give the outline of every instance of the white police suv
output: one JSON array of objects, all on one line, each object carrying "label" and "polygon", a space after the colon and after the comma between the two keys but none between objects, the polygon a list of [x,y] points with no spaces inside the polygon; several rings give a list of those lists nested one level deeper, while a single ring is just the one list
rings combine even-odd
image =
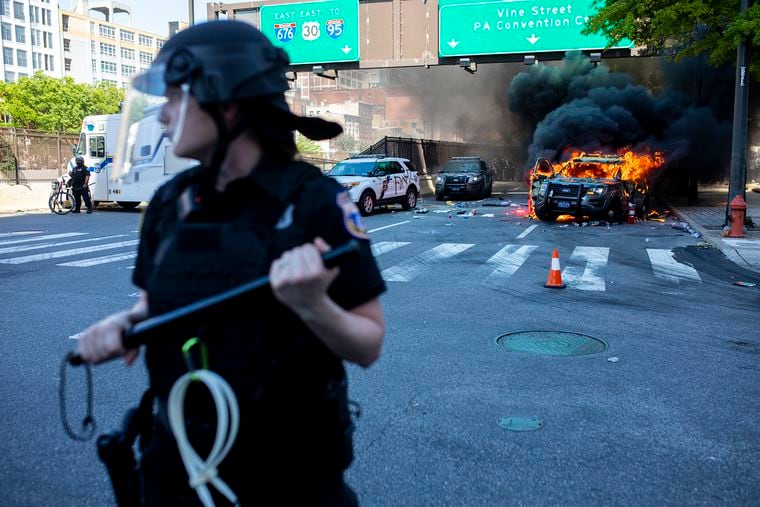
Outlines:
[{"label": "white police suv", "polygon": [[328,174],[335,179],[347,189],[351,198],[357,205],[361,214],[365,216],[370,215],[378,205],[399,204],[406,210],[416,208],[420,188],[419,177],[415,169],[408,159],[398,158],[375,154],[354,156],[336,164]]}]

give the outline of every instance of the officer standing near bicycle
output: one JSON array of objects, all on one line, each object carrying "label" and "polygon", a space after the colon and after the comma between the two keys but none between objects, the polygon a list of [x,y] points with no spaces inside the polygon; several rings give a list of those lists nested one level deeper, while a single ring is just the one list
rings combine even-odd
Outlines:
[{"label": "officer standing near bicycle", "polygon": [[75,160],[76,164],[69,172],[70,179],[69,181],[75,201],[75,206],[71,213],[79,213],[82,199],[84,199],[88,214],[92,212],[92,204],[89,189],[89,180],[90,174],[89,170],[85,165],[84,156],[78,155]]},{"label": "officer standing near bicycle", "polygon": [[[146,362],[157,410],[151,434],[142,452],[143,503],[147,505],[195,505],[199,502],[192,490],[167,421],[167,398],[174,382],[188,371],[188,362],[204,363],[232,386],[240,408],[240,429],[234,447],[218,468],[218,475],[235,494],[240,505],[357,505],[356,496],[343,480],[344,472],[353,459],[352,430],[343,360],[369,367],[379,356],[386,325],[378,296],[385,290],[357,209],[341,186],[312,166],[295,160],[294,129],[313,139],[328,139],[342,132],[337,124],[291,113],[285,101],[287,56],[250,24],[234,21],[211,21],[181,31],[167,42],[148,71],[136,77],[132,85],[139,92],[167,97],[160,116],[179,156],[199,160],[201,165],[184,171],[159,189],[146,210],[133,280],[142,290],[140,301],[130,310],[109,317],[82,332],[78,351],[87,362],[97,363],[122,354],[131,365],[139,351],[122,349],[121,334],[133,324],[269,274],[272,291],[226,307],[197,329],[179,329],[146,346]],[[211,446],[216,418],[204,388],[191,385],[184,408],[190,439],[203,457]],[[352,239],[358,239],[361,253],[338,268],[325,269],[321,254]],[[189,338],[197,336],[208,352],[187,361],[181,350]],[[139,120],[140,115],[127,113],[123,117]],[[213,481],[214,477],[203,477],[196,482]]]}]

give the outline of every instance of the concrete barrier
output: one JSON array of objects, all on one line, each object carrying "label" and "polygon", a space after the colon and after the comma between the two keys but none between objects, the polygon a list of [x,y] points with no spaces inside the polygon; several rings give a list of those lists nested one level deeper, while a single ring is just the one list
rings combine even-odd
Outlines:
[{"label": "concrete barrier", "polygon": [[21,211],[27,211],[48,210],[48,200],[51,193],[51,185],[50,181],[42,181],[23,184],[10,184],[0,183],[0,213],[13,213]]}]

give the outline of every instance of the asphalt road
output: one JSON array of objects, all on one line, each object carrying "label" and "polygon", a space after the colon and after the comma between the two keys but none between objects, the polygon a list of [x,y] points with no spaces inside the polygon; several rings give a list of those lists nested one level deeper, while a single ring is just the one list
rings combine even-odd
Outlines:
[{"label": "asphalt road", "polygon": [[[368,370],[350,366],[351,397],[363,405],[355,441],[357,457],[347,476],[365,506],[430,505],[684,505],[756,505],[760,499],[760,392],[760,335],[758,327],[760,288],[733,286],[733,281],[760,282],[690,235],[661,222],[612,225],[543,224],[522,217],[523,208],[503,206],[497,197],[488,202],[467,202],[462,209],[428,200],[419,204],[426,214],[387,209],[365,220],[389,289],[382,299],[389,327],[381,360]],[[61,429],[58,399],[59,366],[63,355],[75,345],[68,337],[100,317],[134,304],[135,289],[130,282],[140,213],[101,211],[91,215],[30,214],[0,217],[0,333],[2,337],[0,401],[0,470],[4,506],[111,505],[110,486],[92,444],[69,441]],[[101,432],[115,428],[127,408],[136,403],[147,381],[142,363],[130,369],[115,361],[95,369],[95,414]],[[563,331],[592,336],[607,345],[602,352],[566,357],[511,351],[497,343],[497,336],[520,331]],[[83,371],[71,371],[69,397],[71,420],[80,420],[85,405]],[[553,248],[558,248],[566,289],[544,289]],[[543,425],[537,431],[511,432],[497,424],[503,417],[537,417]],[[502,195],[505,200],[524,202],[524,194]]]}]

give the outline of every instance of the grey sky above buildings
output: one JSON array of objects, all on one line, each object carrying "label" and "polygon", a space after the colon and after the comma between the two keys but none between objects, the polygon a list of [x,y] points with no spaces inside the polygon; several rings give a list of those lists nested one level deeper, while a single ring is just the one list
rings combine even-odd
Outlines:
[{"label": "grey sky above buildings", "polygon": [[[118,0],[122,3],[132,6],[132,24],[135,28],[145,30],[159,35],[168,36],[168,21],[188,21],[188,0]],[[194,8],[195,22],[205,21],[207,0],[194,0]],[[75,0],[58,0],[59,8],[66,10],[72,10],[75,4]],[[126,24],[126,15],[116,15],[113,21],[119,24]]]}]

